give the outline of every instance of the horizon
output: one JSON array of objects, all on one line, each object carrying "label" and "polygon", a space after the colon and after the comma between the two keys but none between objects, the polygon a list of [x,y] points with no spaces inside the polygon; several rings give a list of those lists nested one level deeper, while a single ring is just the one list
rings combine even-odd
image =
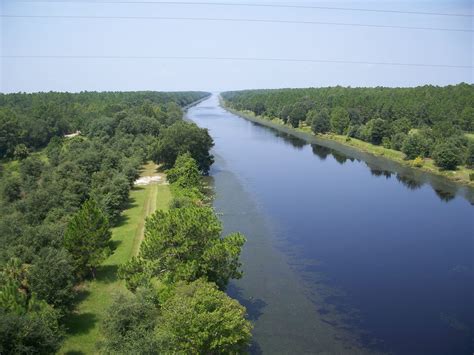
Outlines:
[{"label": "horizon", "polygon": [[267,88],[243,89],[235,89],[213,91],[199,90],[201,89],[193,90],[184,89],[180,90],[147,90],[105,90],[101,91],[95,90],[67,91],[57,91],[53,90],[47,91],[32,91],[4,92],[0,92],[0,94],[6,95],[13,94],[29,94],[64,93],[69,94],[92,93],[126,92],[158,92],[169,93],[192,92],[203,92],[215,95],[227,92],[249,91],[268,90],[304,89],[319,89],[339,87],[349,89],[365,89],[376,88],[401,89],[423,87],[437,87],[441,88],[445,87],[461,85],[474,85],[474,83],[460,82],[453,84],[441,85],[425,84],[413,86],[399,86],[395,87],[387,86],[343,86],[339,85],[315,87],[287,87]]}]

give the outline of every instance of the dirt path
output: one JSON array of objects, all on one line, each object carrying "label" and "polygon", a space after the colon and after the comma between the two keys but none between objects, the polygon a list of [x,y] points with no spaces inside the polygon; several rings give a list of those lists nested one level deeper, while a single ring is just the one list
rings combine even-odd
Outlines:
[{"label": "dirt path", "polygon": [[[157,207],[158,191],[163,189],[165,184],[167,184],[165,175],[161,173],[156,172],[158,166],[152,162],[144,166],[144,171],[142,172],[139,185],[143,185],[143,181],[148,181],[147,185],[143,187],[147,190],[145,204],[144,202],[142,213],[143,218],[141,218],[134,237],[133,256],[137,255],[139,250],[140,245],[144,237],[144,234],[146,218],[154,212]],[[168,194],[164,194],[163,198],[167,199]],[[147,180],[143,180],[143,178],[150,178]],[[163,202],[167,203],[168,200]],[[166,186],[167,190],[168,186]]]},{"label": "dirt path", "polygon": [[148,190],[145,202],[143,206],[143,210],[142,214],[143,218],[141,218],[134,237],[133,256],[137,255],[139,250],[140,245],[144,237],[144,231],[146,218],[155,211],[156,207],[156,203],[158,192],[158,185],[156,182],[145,187]]}]

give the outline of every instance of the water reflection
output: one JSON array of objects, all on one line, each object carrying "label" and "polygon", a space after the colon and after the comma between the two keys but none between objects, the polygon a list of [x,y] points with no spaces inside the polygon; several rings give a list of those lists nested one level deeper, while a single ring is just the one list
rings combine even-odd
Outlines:
[{"label": "water reflection", "polygon": [[331,153],[334,158],[339,164],[343,165],[348,159],[348,157],[344,154],[340,152],[333,150]]},{"label": "water reflection", "polygon": [[444,190],[437,189],[435,188],[434,190],[436,194],[442,201],[447,202],[451,201],[452,200],[455,198],[455,194],[451,192]]},{"label": "water reflection", "polygon": [[392,172],[387,170],[382,169],[378,167],[375,167],[371,165],[368,163],[366,163],[367,167],[370,169],[371,175],[378,177],[382,177],[383,176],[387,179],[391,178],[392,174]]},{"label": "water reflection", "polygon": [[396,176],[397,180],[400,182],[409,189],[412,190],[416,190],[422,187],[423,186],[423,182],[417,180],[409,176],[398,173]]},{"label": "water reflection", "polygon": [[340,164],[342,165],[349,159],[350,161],[354,161],[354,158],[350,157],[339,151],[316,144],[311,144],[312,151],[314,155],[316,155],[319,159],[323,161],[330,155]]},{"label": "water reflection", "polygon": [[315,144],[311,144],[312,150],[313,153],[322,161],[324,161],[331,153],[331,149],[320,145]]},{"label": "water reflection", "polygon": [[308,144],[305,140],[301,139],[289,134],[283,132],[277,131],[275,131],[277,136],[281,138],[282,138],[285,143],[289,143],[292,146],[298,149],[301,149]]}]

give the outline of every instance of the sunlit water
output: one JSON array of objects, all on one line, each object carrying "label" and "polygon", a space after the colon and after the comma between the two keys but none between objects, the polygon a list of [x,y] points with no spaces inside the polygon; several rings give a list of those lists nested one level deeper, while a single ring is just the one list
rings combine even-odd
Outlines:
[{"label": "sunlit water", "polygon": [[225,232],[242,231],[249,238],[242,256],[245,276],[231,285],[228,292],[245,305],[254,324],[253,353],[346,353],[383,352],[399,354],[473,354],[474,292],[474,209],[471,203],[474,191],[456,186],[441,179],[408,169],[388,161],[342,147],[337,150],[306,142],[245,120],[220,108],[214,96],[189,110],[188,117],[202,127],[208,128],[215,141],[214,154],[217,160],[211,171],[216,193],[214,204],[224,224]]}]

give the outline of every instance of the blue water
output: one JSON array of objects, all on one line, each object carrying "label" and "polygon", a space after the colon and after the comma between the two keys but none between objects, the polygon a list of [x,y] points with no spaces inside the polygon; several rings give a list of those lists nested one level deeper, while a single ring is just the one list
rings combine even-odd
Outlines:
[{"label": "blue water", "polygon": [[[308,143],[245,120],[218,107],[218,99],[214,96],[188,111],[188,117],[202,127],[208,128],[215,141],[216,164],[211,172],[216,184],[216,208],[223,210],[235,206],[245,193],[260,219],[265,220],[265,232],[258,232],[277,252],[258,262],[286,264],[301,287],[297,295],[293,285],[286,295],[281,289],[272,293],[258,288],[259,278],[278,277],[273,271],[268,274],[257,268],[255,260],[262,252],[247,253],[246,277],[234,285],[249,299],[258,299],[265,304],[279,303],[278,311],[290,315],[297,311],[289,306],[287,311],[280,297],[304,297],[310,301],[312,309],[307,305],[303,313],[313,312],[317,315],[300,325],[302,333],[321,320],[336,331],[352,334],[362,350],[400,354],[473,354],[474,300],[474,209],[469,200],[473,190],[462,189],[436,178],[412,172],[381,159],[359,154]],[[279,318],[278,325],[264,312],[271,312],[271,306],[259,310],[265,320],[254,319],[258,352],[270,352],[270,344],[277,344],[285,330],[285,318]],[[249,216],[234,207],[234,213],[224,214],[224,225],[244,229],[251,244],[255,221],[249,223]],[[314,353],[318,351],[309,334],[302,338],[298,352]],[[271,352],[292,353],[291,341],[292,337],[285,347],[274,348]],[[235,186],[226,186],[224,179],[236,178]],[[267,299],[260,299],[258,293],[265,293]],[[237,185],[243,192],[234,194]]]}]

